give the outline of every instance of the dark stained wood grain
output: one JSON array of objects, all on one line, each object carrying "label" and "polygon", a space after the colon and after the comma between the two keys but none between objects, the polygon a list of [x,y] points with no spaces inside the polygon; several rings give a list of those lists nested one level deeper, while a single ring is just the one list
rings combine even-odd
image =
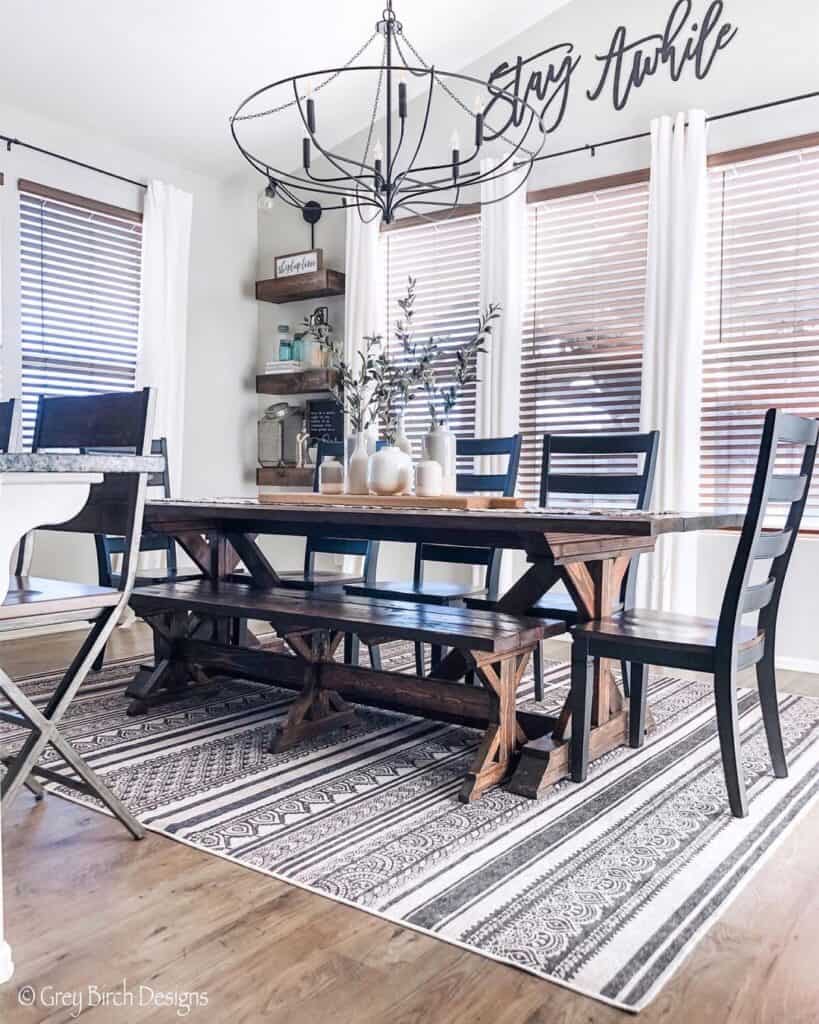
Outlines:
[{"label": "dark stained wood grain", "polygon": [[276,279],[256,281],[256,300],[278,304],[339,295],[343,295],[345,290],[345,274],[325,267],[317,271]]},{"label": "dark stained wood grain", "polygon": [[[273,374],[260,374],[256,376],[256,394],[273,395],[288,395],[305,394],[329,391],[334,387],[337,380],[337,370],[316,368],[292,372],[285,372]],[[258,482],[273,483],[273,479]],[[312,481],[311,477],[305,482],[309,485]],[[296,467],[282,467],[288,469]],[[276,466],[271,472],[275,472]]]},{"label": "dark stained wood grain", "polygon": [[138,613],[152,614],[182,609],[204,614],[257,619],[280,623],[284,632],[295,630],[339,629],[365,636],[374,635],[398,639],[422,639],[427,642],[498,654],[519,649],[542,638],[545,630],[554,625],[545,620],[517,618],[497,612],[450,607],[429,607],[412,602],[380,601],[364,598],[325,596],[321,593],[304,593],[278,589],[263,590],[223,579],[166,583],[134,589],[131,604]]}]

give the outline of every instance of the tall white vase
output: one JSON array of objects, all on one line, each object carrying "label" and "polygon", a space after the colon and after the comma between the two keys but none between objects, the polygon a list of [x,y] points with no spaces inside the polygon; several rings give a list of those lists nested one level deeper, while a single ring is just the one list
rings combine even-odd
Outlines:
[{"label": "tall white vase", "polygon": [[356,436],[356,443],[347,463],[346,470],[346,494],[361,494],[365,495],[369,493],[368,480],[368,468],[369,456],[367,442],[367,436],[365,432],[359,432]]},{"label": "tall white vase", "polygon": [[456,437],[444,424],[436,422],[433,427],[423,438],[423,459],[436,461],[441,465],[443,478],[442,485],[442,493],[446,495],[456,494]]},{"label": "tall white vase", "polygon": [[395,445],[412,459],[413,453],[412,444],[405,432],[404,419],[403,412],[398,419],[397,433],[395,440]]}]

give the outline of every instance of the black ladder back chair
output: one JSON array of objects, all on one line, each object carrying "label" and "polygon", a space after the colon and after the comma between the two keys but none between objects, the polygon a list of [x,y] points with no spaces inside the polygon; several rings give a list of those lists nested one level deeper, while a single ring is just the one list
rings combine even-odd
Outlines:
[{"label": "black ladder back chair", "polygon": [[[128,603],[135,579],[148,476],[159,465],[159,459],[149,459],[154,400],[152,389],[103,395],[40,398],[32,449],[76,454],[88,449],[127,449],[132,455],[112,455],[113,468],[106,468],[102,482],[92,486],[84,509],[71,520],[47,529],[86,534],[109,533],[126,537],[122,570],[117,587],[90,586],[63,581],[16,576],[0,609],[0,619],[32,624],[38,615],[71,614],[91,623],[88,635],[43,709],[34,705],[27,695],[0,670],[0,693],[17,711],[0,710],[0,719],[29,729],[29,735],[16,755],[3,759],[8,768],[2,780],[2,799],[5,806],[25,785],[39,798],[44,795],[39,779],[59,782],[101,800],[137,839],[143,837],[143,829],[114,794],[103,783],[59,731],[58,725]],[[79,778],[37,765],[44,750],[50,744]],[[21,543],[21,565],[30,563],[31,533]]]},{"label": "black ladder back chair", "polygon": [[[479,547],[431,544],[418,544],[415,548],[413,579],[408,581],[387,582],[345,587],[345,592],[361,596],[412,601],[447,606],[463,605],[469,598],[486,598],[492,601],[497,600],[502,556],[501,549]],[[457,438],[456,455],[460,459],[493,456],[506,457],[506,470],[500,473],[458,472],[456,485],[458,493],[493,493],[508,497],[514,496],[519,468],[522,434],[501,438]],[[485,567],[483,584],[425,581],[425,565],[429,562],[456,565]],[[423,674],[423,645],[416,644],[416,668],[419,675]],[[437,666],[443,653],[441,648],[432,646],[432,664]]]},{"label": "black ladder back chair", "polygon": [[[303,572],[288,572],[280,573],[281,582],[286,586],[304,590],[342,593],[345,585],[358,584],[369,586],[375,583],[379,552],[379,542],[373,541],[326,537],[316,538],[308,537],[305,547]],[[316,568],[317,555],[355,556],[363,558],[362,573],[353,574],[329,570],[322,571]],[[344,442],[320,440],[317,446],[312,488],[315,493],[319,492],[320,466],[325,460],[335,458],[343,464],[345,457]],[[357,664],[360,644],[357,637],[348,634],[345,638],[345,661]],[[380,651],[371,647],[370,654],[374,667],[381,668]],[[378,442],[379,448],[384,442]]]},{"label": "black ladder back chair", "polygon": [[10,449],[12,442],[16,440],[15,435],[15,411],[18,404],[14,398],[0,403],[0,453],[7,453]]},{"label": "black ladder back chair", "polygon": [[[772,409],[766,415],[747,512],[717,620],[638,610],[620,612],[608,619],[578,625],[574,629],[571,694],[572,729],[570,760],[572,779],[583,782],[587,771],[593,683],[590,658],[626,659],[633,667],[629,708],[630,743],[635,748],[643,743],[647,684],[645,664],[708,673],[713,675],[718,734],[731,812],[739,818],[747,815],[747,796],[741,761],[736,676],[742,670],[755,665],[762,717],[775,776],[786,777],[787,765],[780,727],[775,674],[775,639],[778,610],[782,589],[807,500],[816,456],[819,422]],[[776,474],[776,459],[785,445],[801,449],[801,467],[797,474]],[[762,531],[770,505],[785,506],[783,529]],[[751,582],[755,565],[770,562],[764,581]],[[756,625],[744,625],[743,616],[758,613]]]},{"label": "black ladder back chair", "polygon": [[[658,431],[640,433],[576,435],[545,434],[543,438],[539,502],[541,507],[559,503],[562,496],[598,497],[628,500],[628,507],[644,511],[651,502],[660,436]],[[578,611],[570,595],[561,593],[547,593],[528,614],[538,617],[564,620],[569,627],[578,621]],[[626,608],[634,606],[639,555],[633,557],[623,581],[621,600]],[[535,699],[543,700],[543,676],[542,645],[537,644],[533,660]],[[628,695],[629,673],[627,664],[622,663],[623,688]],[[629,472],[623,472],[619,465],[612,466],[613,459],[617,463],[632,463]],[[554,456],[569,463],[569,468],[555,467]],[[600,460],[608,464],[597,470],[594,464]]]}]

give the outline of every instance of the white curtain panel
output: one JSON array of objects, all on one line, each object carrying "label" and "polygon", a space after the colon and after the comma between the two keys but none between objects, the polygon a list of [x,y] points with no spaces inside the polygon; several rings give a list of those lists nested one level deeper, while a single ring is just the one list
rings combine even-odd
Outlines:
[{"label": "white curtain panel", "polygon": [[357,353],[363,350],[363,336],[382,333],[384,328],[382,296],[382,279],[379,249],[379,242],[381,217],[372,215],[372,211],[363,211],[368,220],[362,220],[357,207],[350,207],[346,215],[346,255],[345,264],[346,288],[344,357],[347,362],[357,367],[358,359]]},{"label": "white curtain panel", "polygon": [[[695,110],[651,121],[651,167],[641,415],[641,429],[661,431],[653,506],[658,511],[696,509],[699,503],[702,346],[704,327],[706,243],[708,190],[707,181],[706,121],[704,111]],[[661,539],[654,554],[641,560],[639,603],[655,610],[696,613],[697,564],[696,537],[673,536]]]},{"label": "white curtain panel", "polygon": [[175,494],[179,493],[182,480],[182,463],[187,335],[188,292],[192,211],[193,196],[169,184],[154,180],[148,186],[143,213],[143,236],[141,330],[137,375],[137,387],[151,386],[157,389],[154,437],[165,436],[168,440],[171,485]]},{"label": "white curtain panel", "polygon": [[[479,356],[479,380],[477,388],[476,437],[511,436],[519,430],[521,343],[526,281],[527,232],[528,224],[525,184],[519,174],[511,174],[496,180],[481,182],[481,269],[480,298],[482,311],[491,303],[500,303],[503,309],[485,353]],[[500,589],[502,593],[520,572],[523,562],[508,551],[503,560]],[[491,457],[483,460],[482,472],[503,473],[507,462],[506,457]],[[488,173],[498,164],[493,158],[481,160],[481,173]]]}]

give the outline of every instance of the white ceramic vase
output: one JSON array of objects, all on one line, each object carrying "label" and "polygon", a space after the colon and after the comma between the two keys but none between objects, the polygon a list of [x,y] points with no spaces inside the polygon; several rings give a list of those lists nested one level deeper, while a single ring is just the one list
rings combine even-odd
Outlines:
[{"label": "white ceramic vase", "polygon": [[404,414],[402,413],[398,419],[397,432],[395,440],[395,444],[398,448],[412,459],[413,453],[412,444],[405,432],[404,421]]},{"label": "white ceramic vase", "polygon": [[442,471],[442,494],[449,495],[456,493],[456,437],[445,424],[436,422],[433,427],[423,438],[423,458],[427,460],[434,460],[440,464]]},{"label": "white ceramic vase", "polygon": [[377,450],[369,459],[369,489],[372,493],[383,496],[393,495],[402,493],[411,485],[411,459],[395,445],[389,445]]},{"label": "white ceramic vase", "polygon": [[370,457],[367,446],[367,432],[359,432],[356,436],[356,443],[347,463],[346,488],[346,494],[365,495],[369,493],[368,482],[368,465]]}]

